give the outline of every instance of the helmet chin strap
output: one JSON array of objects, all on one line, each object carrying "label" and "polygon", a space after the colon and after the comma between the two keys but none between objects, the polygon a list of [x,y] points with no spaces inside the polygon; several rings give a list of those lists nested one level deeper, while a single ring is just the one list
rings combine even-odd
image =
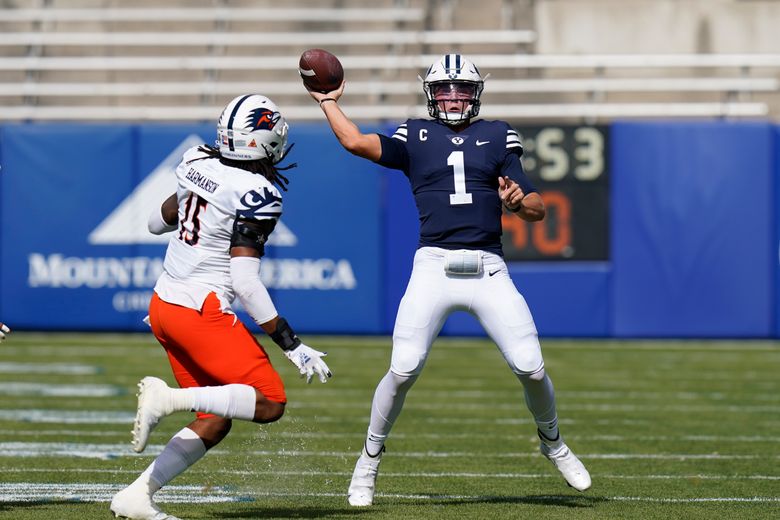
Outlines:
[{"label": "helmet chin strap", "polygon": [[466,109],[457,114],[460,116],[459,119],[450,119],[450,116],[455,115],[455,112],[450,112],[444,111],[437,107],[438,111],[437,115],[437,119],[450,126],[454,126],[469,121],[473,116],[471,115],[473,103],[466,104]]}]

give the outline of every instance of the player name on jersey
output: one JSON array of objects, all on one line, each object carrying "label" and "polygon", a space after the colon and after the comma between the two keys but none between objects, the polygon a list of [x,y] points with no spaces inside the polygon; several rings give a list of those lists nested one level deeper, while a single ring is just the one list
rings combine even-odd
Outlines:
[{"label": "player name on jersey", "polygon": [[187,179],[200,188],[210,193],[214,193],[214,192],[220,185],[220,184],[206,176],[201,173],[194,168],[190,168],[186,175],[186,179]]}]

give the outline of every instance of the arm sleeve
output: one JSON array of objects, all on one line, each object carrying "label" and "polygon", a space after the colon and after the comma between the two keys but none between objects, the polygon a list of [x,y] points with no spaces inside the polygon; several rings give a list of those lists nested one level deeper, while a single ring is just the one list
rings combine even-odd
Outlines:
[{"label": "arm sleeve", "polygon": [[150,214],[148,222],[148,230],[153,234],[157,235],[176,230],[178,226],[177,224],[169,224],[165,222],[162,216],[162,207],[156,209]]},{"label": "arm sleeve", "polygon": [[230,271],[233,288],[244,307],[256,323],[260,325],[269,321],[278,315],[277,311],[266,288],[260,278],[260,259],[255,257],[248,256],[230,257]]},{"label": "arm sleeve", "polygon": [[519,184],[525,194],[538,191],[529,180],[524,171],[518,154],[513,152],[508,152],[501,167],[501,176],[507,176],[514,181]]},{"label": "arm sleeve", "polygon": [[396,169],[408,172],[409,157],[406,145],[406,125],[401,125],[392,138],[379,134],[382,151],[380,158],[377,163],[388,168]]}]

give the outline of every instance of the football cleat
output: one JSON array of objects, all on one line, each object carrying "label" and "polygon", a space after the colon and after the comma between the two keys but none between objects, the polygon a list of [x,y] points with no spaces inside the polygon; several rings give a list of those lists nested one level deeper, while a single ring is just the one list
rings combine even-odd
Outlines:
[{"label": "football cleat", "polygon": [[139,382],[138,405],[132,433],[132,443],[134,451],[140,453],[144,451],[151,432],[159,422],[161,418],[166,416],[174,411],[171,395],[171,390],[163,380],[153,377],[145,377]]},{"label": "football cleat", "polygon": [[551,446],[542,441],[540,447],[541,453],[550,460],[563,476],[569,486],[580,492],[585,491],[591,487],[591,478],[587,470],[582,463],[567,446],[566,444],[561,441]]},{"label": "football cleat", "polygon": [[382,455],[385,450],[384,445],[382,449],[375,457],[371,457],[366,451],[364,447],[355,467],[348,491],[348,501],[351,506],[360,507],[372,506],[375,489],[375,484]]},{"label": "football cleat", "polygon": [[153,500],[148,490],[143,489],[142,485],[130,485],[117,493],[113,498],[110,505],[110,511],[118,518],[122,518],[134,520],[180,520],[179,518],[167,514],[162,511]]}]

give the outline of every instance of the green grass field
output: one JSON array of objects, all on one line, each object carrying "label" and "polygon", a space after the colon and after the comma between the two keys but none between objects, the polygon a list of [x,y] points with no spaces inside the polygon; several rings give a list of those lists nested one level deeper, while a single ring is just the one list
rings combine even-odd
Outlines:
[{"label": "green grass field", "polygon": [[[305,385],[275,347],[269,353],[285,380],[290,405],[283,420],[267,427],[236,421],[231,436],[157,495],[164,511],[186,519],[313,518],[369,519],[650,518],[780,518],[780,345],[776,342],[732,341],[543,341],[546,364],[556,386],[562,433],[592,473],[593,487],[583,495],[568,488],[553,466],[539,454],[534,425],[523,401],[522,389],[490,341],[438,339],[389,441],[379,477],[375,505],[369,509],[349,508],[344,494],[363,439],[374,386],[389,366],[389,338],[305,337],[308,344],[326,350],[335,376],[330,383]],[[191,420],[191,413],[168,416],[154,433],[144,456],[133,454],[129,443],[137,380],[152,374],[174,383],[162,350],[150,335],[14,333],[0,348],[0,519],[109,519],[108,502],[113,493],[135,478],[174,433]]]}]

